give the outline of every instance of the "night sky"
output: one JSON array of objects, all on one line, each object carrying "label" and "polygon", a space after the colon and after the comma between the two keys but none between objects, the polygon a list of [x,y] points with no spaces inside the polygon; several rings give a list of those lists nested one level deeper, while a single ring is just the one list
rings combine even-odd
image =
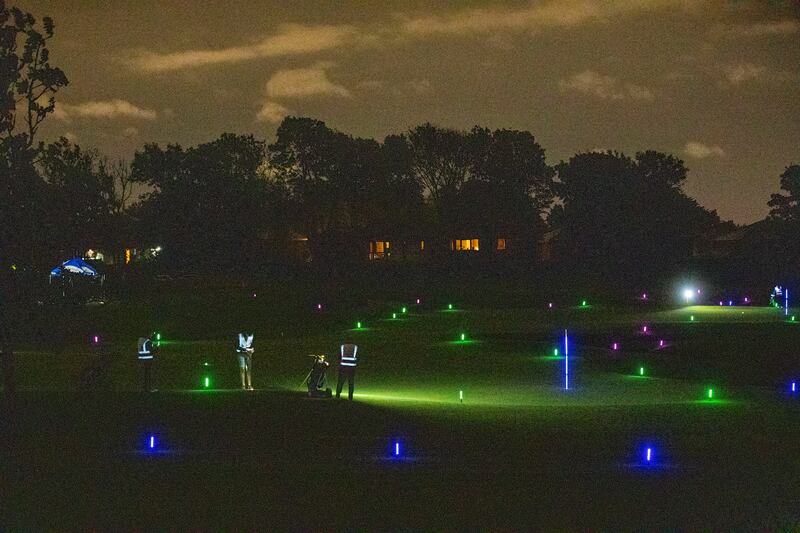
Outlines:
[{"label": "night sky", "polygon": [[46,141],[62,135],[114,158],[129,157],[145,142],[193,144],[211,140],[223,132],[249,133],[272,140],[277,123],[288,113],[318,118],[347,133],[379,139],[427,121],[443,126],[468,129],[475,124],[531,130],[546,150],[551,165],[581,150],[614,149],[630,153],[649,148],[675,153],[691,168],[686,190],[706,206],[741,224],[764,218],[770,193],[778,191],[778,176],[789,163],[800,163],[800,3],[793,1],[589,0],[545,0],[536,2],[242,1],[133,0],[27,1],[9,3],[56,20],[56,36],[51,45],[53,63],[63,68],[72,83],[57,96],[59,107],[42,132]]}]

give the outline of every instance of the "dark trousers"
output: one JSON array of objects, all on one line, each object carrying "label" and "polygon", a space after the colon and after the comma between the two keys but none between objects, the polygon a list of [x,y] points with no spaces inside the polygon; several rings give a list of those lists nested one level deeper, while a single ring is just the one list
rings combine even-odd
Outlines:
[{"label": "dark trousers", "polygon": [[139,362],[142,369],[143,375],[143,379],[142,386],[144,391],[150,391],[154,390],[153,383],[153,373],[154,359],[140,359]]},{"label": "dark trousers", "polygon": [[345,381],[347,381],[349,386],[348,395],[349,400],[353,400],[355,367],[339,365],[339,369],[336,393],[336,397],[339,398]]}]

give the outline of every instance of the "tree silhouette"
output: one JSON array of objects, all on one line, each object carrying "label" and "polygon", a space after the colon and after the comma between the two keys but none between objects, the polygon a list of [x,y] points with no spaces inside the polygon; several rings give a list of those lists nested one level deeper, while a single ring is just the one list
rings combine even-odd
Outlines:
[{"label": "tree silhouette", "polygon": [[568,161],[559,164],[556,190],[564,207],[553,212],[551,223],[562,228],[562,252],[576,258],[590,269],[620,276],[647,276],[689,259],[694,241],[719,223],[716,213],[704,209],[683,193],[681,186],[688,172],[682,162],[673,156],[651,151],[636,154],[635,160],[616,152],[577,154]]}]

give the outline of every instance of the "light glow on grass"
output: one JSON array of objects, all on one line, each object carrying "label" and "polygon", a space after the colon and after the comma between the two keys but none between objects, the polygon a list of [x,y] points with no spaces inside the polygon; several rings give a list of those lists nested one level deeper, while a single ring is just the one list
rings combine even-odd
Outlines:
[{"label": "light glow on grass", "polygon": [[707,391],[707,399],[711,400],[712,399],[713,399],[714,392],[713,388],[709,388]]},{"label": "light glow on grass", "polygon": [[210,386],[210,378],[209,376],[205,376],[204,379],[204,386],[205,388],[209,388]]},{"label": "light glow on grass", "polygon": [[639,367],[639,376],[644,376],[645,374],[645,368],[643,367]]},{"label": "light glow on grass", "polygon": [[652,460],[653,456],[652,449],[651,447],[647,447],[645,453],[645,457],[646,463],[650,464]]},{"label": "light glow on grass", "polygon": [[448,310],[453,310],[453,304],[448,304]]},{"label": "light glow on grass", "polygon": [[466,335],[465,333],[461,333],[460,336],[460,341],[462,342],[466,341]]},{"label": "light glow on grass", "polygon": [[586,307],[588,304],[586,300],[582,300],[581,305],[582,307]]},{"label": "light glow on grass", "polygon": [[691,322],[695,321],[695,316],[693,315],[690,316],[690,321],[693,321]]},{"label": "light glow on grass", "polygon": [[797,392],[797,384],[794,380],[792,383],[791,381],[791,385],[790,389],[792,393]]},{"label": "light glow on grass", "polygon": [[612,345],[612,350],[616,351],[617,349],[618,351],[618,343],[614,342]]},{"label": "light glow on grass", "polygon": [[150,435],[148,441],[148,446],[150,450],[156,449],[155,448],[156,442],[155,436],[154,435]]},{"label": "light glow on grass", "polygon": [[407,313],[407,309],[406,307],[402,307],[401,311],[403,314]]},{"label": "light glow on grass", "polygon": [[362,329],[362,322],[358,321],[357,323],[356,321],[356,329]]},{"label": "light glow on grass", "polygon": [[400,445],[399,441],[395,441],[394,446],[394,453],[395,457],[399,457],[400,455]]},{"label": "light glow on grass", "polygon": [[463,390],[460,390],[459,393],[459,397],[460,403],[463,403]]},{"label": "light glow on grass", "polygon": [[397,317],[397,313],[392,313],[392,319],[396,319]]}]

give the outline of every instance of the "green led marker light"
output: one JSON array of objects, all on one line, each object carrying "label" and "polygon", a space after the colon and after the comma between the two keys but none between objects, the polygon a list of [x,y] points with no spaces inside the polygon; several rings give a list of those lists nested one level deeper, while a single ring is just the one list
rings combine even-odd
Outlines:
[{"label": "green led marker light", "polygon": [[466,335],[465,333],[461,333],[460,335],[460,339],[461,341],[465,341],[466,339]]},{"label": "green led marker light", "polygon": [[640,376],[644,376],[645,371],[644,367],[640,367],[639,370],[639,374]]},{"label": "green led marker light", "polygon": [[362,327],[362,321],[361,323],[360,321],[356,323],[356,329],[361,329]]},{"label": "green led marker light", "polygon": [[459,393],[459,398],[461,403],[463,403],[463,390],[460,390]]},{"label": "green led marker light", "polygon": [[708,399],[713,399],[713,388],[709,388],[707,392],[707,395]]},{"label": "green led marker light", "polygon": [[453,308],[453,304],[448,304],[448,310],[452,310]]},{"label": "green led marker light", "polygon": [[204,386],[205,388],[209,388],[210,386],[210,379],[207,375],[204,379]]},{"label": "green led marker light", "polygon": [[558,356],[558,352],[559,354],[558,348],[555,348],[554,351],[553,355],[556,357]]},{"label": "green led marker light", "polygon": [[397,318],[397,313],[392,313],[392,318],[395,319]]},{"label": "green led marker light", "polygon": [[690,316],[690,321],[694,321],[695,320],[695,316],[693,315]]},{"label": "green led marker light", "polygon": [[587,301],[585,300],[583,300],[581,304],[584,307],[588,306],[587,305]]},{"label": "green led marker light", "polygon": [[402,307],[401,312],[405,314],[406,312],[407,314],[407,309],[406,307]]}]

